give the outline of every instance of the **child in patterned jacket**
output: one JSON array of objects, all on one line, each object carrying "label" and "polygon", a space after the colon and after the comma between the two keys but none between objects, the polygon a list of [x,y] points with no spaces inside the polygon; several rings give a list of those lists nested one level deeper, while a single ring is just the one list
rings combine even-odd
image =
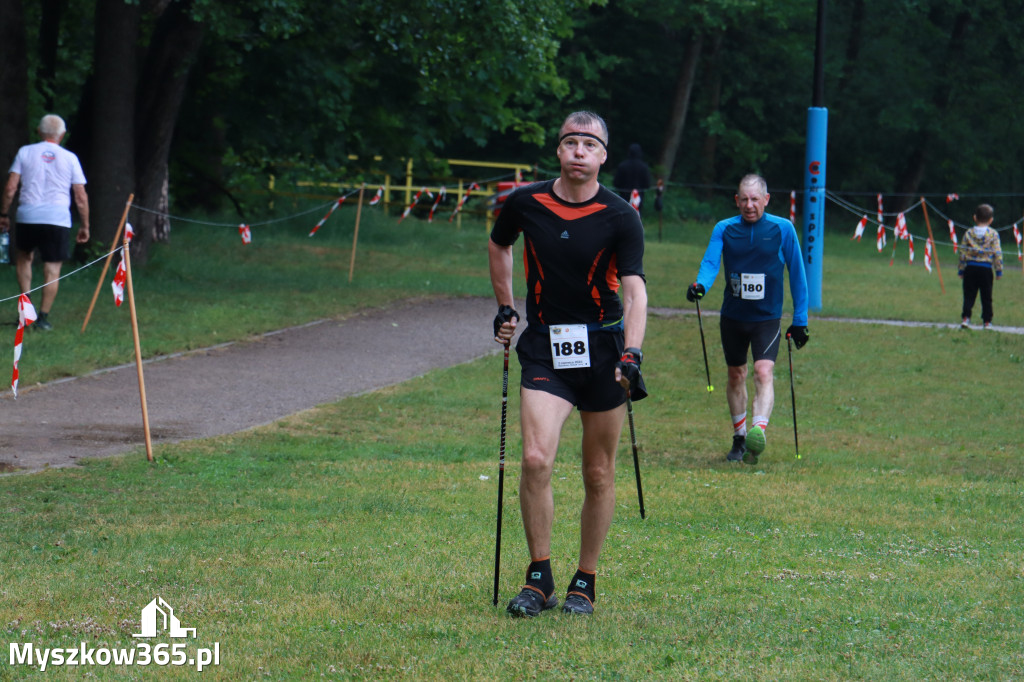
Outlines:
[{"label": "child in patterned jacket", "polygon": [[958,274],[963,282],[962,328],[969,328],[972,309],[980,291],[983,327],[990,330],[993,316],[992,299],[993,281],[1002,277],[1002,251],[998,232],[991,227],[994,217],[994,210],[989,204],[979,204],[973,216],[976,226],[966,231],[959,252]]}]

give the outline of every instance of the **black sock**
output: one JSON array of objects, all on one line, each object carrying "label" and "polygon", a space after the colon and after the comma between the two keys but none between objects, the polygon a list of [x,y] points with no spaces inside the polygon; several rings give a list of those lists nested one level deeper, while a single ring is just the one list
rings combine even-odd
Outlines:
[{"label": "black sock", "polygon": [[572,579],[567,590],[568,594],[579,594],[584,596],[593,604],[596,599],[595,585],[596,581],[596,573],[591,573],[578,569]]},{"label": "black sock", "polygon": [[545,558],[541,560],[535,560],[530,563],[526,573],[526,585],[538,589],[546,599],[554,592],[555,587],[549,558]]}]

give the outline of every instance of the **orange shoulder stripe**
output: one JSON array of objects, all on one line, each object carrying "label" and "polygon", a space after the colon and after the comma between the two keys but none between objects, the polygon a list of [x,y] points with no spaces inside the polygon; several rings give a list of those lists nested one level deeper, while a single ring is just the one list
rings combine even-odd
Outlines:
[{"label": "orange shoulder stripe", "polygon": [[563,205],[546,193],[539,193],[531,195],[533,198],[557,215],[561,219],[569,221],[587,217],[608,207],[603,204],[595,202],[581,207],[571,207]]}]

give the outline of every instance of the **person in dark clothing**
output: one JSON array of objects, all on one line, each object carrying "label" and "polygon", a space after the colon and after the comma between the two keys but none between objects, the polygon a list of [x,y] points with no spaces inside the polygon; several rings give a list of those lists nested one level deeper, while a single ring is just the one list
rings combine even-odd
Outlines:
[{"label": "person in dark clothing", "polygon": [[637,210],[642,212],[643,202],[645,191],[652,186],[651,173],[648,165],[643,159],[642,149],[639,144],[634,143],[629,146],[628,158],[617,166],[613,181],[616,192],[629,203],[633,190],[637,190],[640,198],[640,203]]},{"label": "person in dark clothing", "polygon": [[562,610],[571,614],[592,615],[597,594],[595,584],[599,556],[615,512],[615,459],[630,390],[633,402],[647,395],[640,371],[647,310],[646,282],[643,269],[644,233],[639,215],[597,179],[607,155],[608,128],[602,118],[591,112],[576,112],[568,116],[560,128],[556,153],[561,168],[558,178],[518,188],[508,197],[493,227],[488,245],[490,276],[499,310],[494,322],[495,341],[509,345],[520,320],[513,306],[513,244],[522,237],[527,290],[525,323],[516,348],[522,370],[520,388],[522,455],[519,494],[523,525],[530,557],[525,586],[506,608],[513,617],[533,617],[558,605],[551,561],[554,502],[552,481],[562,428],[575,408],[580,416],[582,429],[581,468],[584,491],[580,520],[580,550],[578,567],[569,584]]}]

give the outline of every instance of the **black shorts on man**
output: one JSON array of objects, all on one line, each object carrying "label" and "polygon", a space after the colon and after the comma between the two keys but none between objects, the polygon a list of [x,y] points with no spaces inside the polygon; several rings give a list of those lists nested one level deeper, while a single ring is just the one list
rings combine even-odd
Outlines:
[{"label": "black shorts on man", "polygon": [[[531,330],[529,326],[520,336],[516,348],[522,370],[521,383],[522,388],[542,391],[562,398],[574,405],[579,411],[601,412],[617,408],[625,402],[627,392],[614,379],[616,364],[621,357],[624,347],[623,331],[606,331],[596,330],[588,332],[588,341],[590,348],[590,367],[569,369],[554,369],[549,334]],[[647,395],[642,376],[636,386],[631,388],[631,400],[640,400]]]},{"label": "black shorts on man", "polygon": [[67,261],[70,256],[70,229],[66,227],[46,224],[17,223],[15,231],[15,239],[18,250],[29,253],[38,248],[42,261],[50,263]]},{"label": "black shorts on man", "polygon": [[749,350],[754,362],[765,359],[776,362],[780,345],[781,334],[780,319],[754,322],[745,322],[722,316],[720,320],[720,327],[723,350],[727,366],[735,367],[746,365]]}]

